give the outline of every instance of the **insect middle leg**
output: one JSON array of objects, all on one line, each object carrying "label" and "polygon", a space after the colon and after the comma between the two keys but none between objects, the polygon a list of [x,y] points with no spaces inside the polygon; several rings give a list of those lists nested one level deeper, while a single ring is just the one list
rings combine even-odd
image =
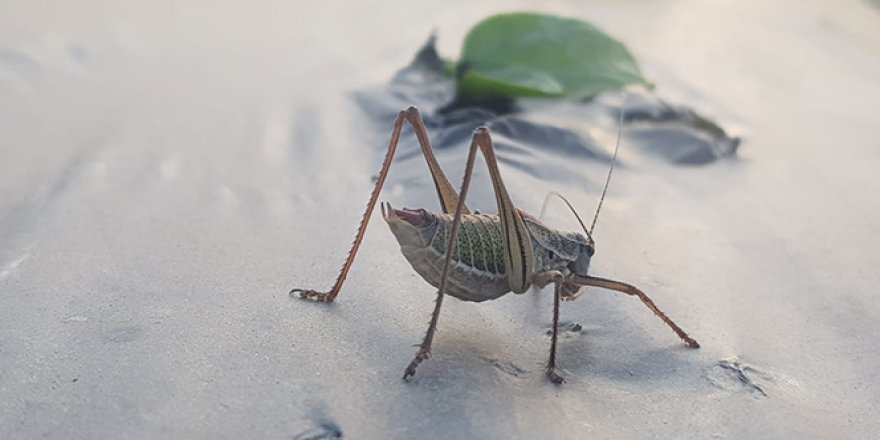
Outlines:
[{"label": "insect middle leg", "polygon": [[[424,123],[416,107],[412,107],[400,112],[395,122],[387,152],[376,183],[373,189],[366,209],[361,220],[356,236],[338,276],[331,289],[325,293],[309,289],[294,288],[290,291],[290,295],[298,295],[302,298],[320,302],[331,302],[337,297],[350,269],[365,234],[365,231],[378,199],[379,194],[386,180],[400,137],[404,121],[409,122],[415,133],[424,156],[428,164],[440,201],[443,212],[450,213],[459,203],[459,197],[440,167],[433,152]],[[468,213],[466,206],[462,206],[463,212]]]},{"label": "insect middle leg", "polygon": [[550,354],[547,367],[547,376],[553,383],[560,384],[564,383],[565,379],[557,373],[556,360],[556,353],[558,334],[560,307],[561,292],[563,284],[563,279],[561,273],[554,279],[554,296],[553,319],[553,326],[552,330]]}]

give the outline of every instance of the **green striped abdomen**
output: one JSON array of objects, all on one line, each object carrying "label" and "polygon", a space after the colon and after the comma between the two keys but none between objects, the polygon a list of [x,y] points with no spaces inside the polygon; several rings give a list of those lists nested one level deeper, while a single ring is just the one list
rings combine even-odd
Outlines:
[{"label": "green striped abdomen", "polygon": [[[505,269],[501,224],[497,216],[477,214],[463,215],[449,269],[446,293],[462,300],[479,302],[497,298],[510,291]],[[423,210],[389,210],[385,218],[401,246],[401,251],[417,273],[433,286],[439,287],[445,260],[445,255],[453,220],[453,215],[429,213]]]},{"label": "green striped abdomen", "polygon": [[[484,214],[469,214],[463,216],[458,232],[453,257],[454,261],[494,275],[505,275],[505,266],[503,256],[503,242],[501,225],[498,217]],[[454,216],[447,214],[438,214],[438,226],[430,243],[431,248],[442,256],[446,252]]]}]

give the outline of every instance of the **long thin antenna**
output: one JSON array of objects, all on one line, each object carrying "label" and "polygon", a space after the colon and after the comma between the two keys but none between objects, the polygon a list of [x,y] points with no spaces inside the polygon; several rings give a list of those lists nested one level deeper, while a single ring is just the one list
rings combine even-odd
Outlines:
[{"label": "long thin antenna", "polygon": [[594,229],[608,188],[620,146],[621,133],[624,114],[624,110],[626,102],[626,95],[624,92],[619,115],[616,146],[613,155],[611,164],[601,196],[588,234],[592,237],[592,233]]},{"label": "long thin antenna", "polygon": [[551,196],[555,196],[562,200],[568,207],[574,215],[584,231],[587,235],[588,238],[591,243],[594,243],[593,239],[590,232],[587,229],[584,223],[578,213],[569,201],[562,195],[555,191],[551,191],[545,198],[539,218],[543,219],[546,208]]}]

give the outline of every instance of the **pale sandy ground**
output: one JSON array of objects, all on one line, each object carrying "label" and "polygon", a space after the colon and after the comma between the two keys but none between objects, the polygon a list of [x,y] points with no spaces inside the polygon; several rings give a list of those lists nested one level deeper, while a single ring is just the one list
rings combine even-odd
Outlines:
[{"label": "pale sandy ground", "polygon": [[[341,6],[260,2],[256,6],[193,2],[0,2],[0,439],[295,438],[510,438],[872,438],[880,416],[879,298],[880,232],[880,12],[864,2],[578,2],[363,2]],[[599,225],[593,272],[639,284],[704,347],[689,351],[646,309],[630,298],[599,290],[563,307],[563,320],[581,323],[583,332],[567,332],[560,345],[560,361],[569,383],[555,387],[543,377],[551,303],[549,292],[532,292],[478,305],[447,300],[432,358],[409,384],[399,380],[427,323],[434,290],[410,270],[386,226],[376,217],[341,300],[330,307],[289,299],[291,286],[327,287],[336,273],[377,169],[388,129],[355,106],[351,93],[380,86],[407,62],[433,28],[440,33],[440,51],[455,56],[466,29],[492,11],[533,8],[588,19],[623,39],[635,52],[663,98],[699,109],[744,138],[739,159],[691,168],[662,164],[626,147]],[[537,160],[533,174],[508,165],[502,169],[516,203],[536,213],[547,190],[563,190],[588,216],[597,200],[604,164]],[[396,205],[437,207],[420,159],[410,157],[392,178],[384,198]],[[477,176],[471,205],[492,212],[494,204],[483,172]],[[440,159],[458,183],[465,147],[443,150]],[[557,205],[547,221],[565,229],[575,225]],[[614,131],[611,120],[604,127],[579,127],[600,137]]]}]

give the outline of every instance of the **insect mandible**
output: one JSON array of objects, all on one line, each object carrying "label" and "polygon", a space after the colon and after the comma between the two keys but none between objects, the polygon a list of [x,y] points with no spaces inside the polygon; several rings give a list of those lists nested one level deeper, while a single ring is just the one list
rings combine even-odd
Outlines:
[{"label": "insect mandible", "polygon": [[[392,163],[404,123],[408,122],[412,126],[430,170],[440,201],[442,213],[434,213],[421,209],[395,209],[385,202],[381,207],[383,216],[399,243],[403,254],[418,274],[438,289],[436,302],[427,331],[416,355],[405,370],[403,378],[407,380],[414,375],[419,364],[429,357],[444,296],[448,294],[461,300],[479,302],[497,298],[509,292],[524,293],[533,285],[540,288],[554,283],[553,323],[550,352],[546,373],[552,382],[559,384],[565,381],[556,368],[556,353],[560,301],[575,298],[582,287],[595,286],[637,297],[675,332],[689,347],[698,348],[699,344],[667,317],[644,292],[630,284],[589,275],[588,268],[596,247],[591,232],[584,227],[585,235],[551,229],[513,204],[502,180],[488,129],[484,127],[475,128],[470,146],[460,194],[452,187],[435,158],[425,126],[417,109],[412,107],[398,114],[384,161],[352,246],[332,288],[326,292],[297,288],[290,291],[291,295],[318,302],[331,302],[335,300],[351,268]],[[488,168],[498,207],[498,215],[471,213],[465,204],[478,148],[482,153]],[[619,144],[620,135],[599,206],[604,199]]]}]

